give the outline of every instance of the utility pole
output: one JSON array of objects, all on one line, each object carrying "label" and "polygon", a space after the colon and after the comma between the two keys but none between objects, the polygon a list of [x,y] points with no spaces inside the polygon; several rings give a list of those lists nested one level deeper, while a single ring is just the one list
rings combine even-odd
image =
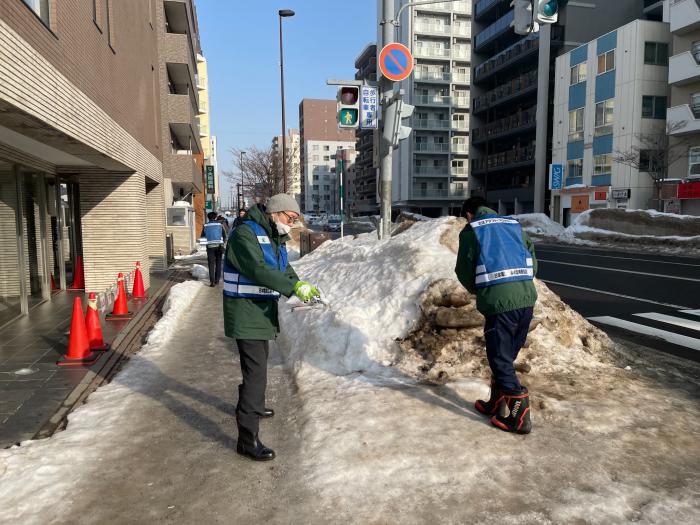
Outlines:
[{"label": "utility pole", "polygon": [[537,124],[536,131],[535,166],[534,197],[534,213],[545,213],[545,191],[547,171],[548,127],[550,66],[551,24],[544,24],[540,30],[540,38],[538,64],[538,82],[536,120]]},{"label": "utility pole", "polygon": [[[380,212],[381,220],[378,234],[380,239],[388,239],[391,234],[392,194],[393,145],[385,140],[380,140],[381,175],[380,188]],[[382,18],[380,23],[382,27],[382,41],[378,49],[382,49],[387,45],[394,42],[394,0],[377,0],[382,3]],[[393,82],[382,76],[380,83],[380,98],[384,115],[392,100],[392,92]],[[386,119],[383,119],[386,126]]]}]

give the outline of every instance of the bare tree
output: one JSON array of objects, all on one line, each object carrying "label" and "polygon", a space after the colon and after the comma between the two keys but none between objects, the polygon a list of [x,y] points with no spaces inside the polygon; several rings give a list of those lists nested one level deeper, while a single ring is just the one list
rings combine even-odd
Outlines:
[{"label": "bare tree", "polygon": [[654,184],[654,200],[659,209],[661,205],[660,197],[662,184],[667,177],[669,168],[675,162],[687,156],[689,144],[688,139],[681,138],[671,141],[669,136],[688,124],[684,121],[667,123],[666,128],[657,132],[635,134],[636,144],[626,151],[615,151],[613,158],[616,163],[631,167],[639,171],[648,173]]},{"label": "bare tree", "polygon": [[[248,199],[257,203],[264,202],[270,197],[283,191],[283,170],[281,158],[274,146],[263,149],[253,146],[243,150],[234,148],[230,150],[233,156],[236,172],[224,171],[223,173],[229,180],[232,185],[241,184],[243,193]],[[289,171],[294,162],[299,146],[287,144],[287,166]]]}]

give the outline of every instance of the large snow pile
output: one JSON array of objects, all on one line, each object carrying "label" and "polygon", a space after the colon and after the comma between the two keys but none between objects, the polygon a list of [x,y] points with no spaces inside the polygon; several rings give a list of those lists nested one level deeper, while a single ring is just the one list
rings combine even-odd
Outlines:
[{"label": "large snow pile", "polygon": [[669,365],[650,366],[648,354],[641,359],[615,348],[608,338],[565,305],[541,283],[537,284],[540,297],[528,340],[517,364],[522,382],[530,388],[534,430],[527,438],[499,432],[473,409],[474,400],[488,395],[488,368],[484,358],[482,318],[474,308],[474,299],[454,280],[455,252],[463,220],[444,218],[414,224],[407,231],[380,242],[371,234],[327,243],[294,265],[300,275],[320,285],[330,306],[293,310],[281,304],[282,331],[281,348],[293,365],[305,414],[301,415],[305,484],[319,495],[319,504],[330,522],[395,523],[499,523],[696,523],[700,517],[700,445],[694,437],[700,433],[700,413],[690,401],[698,389],[697,373],[680,372]]}]

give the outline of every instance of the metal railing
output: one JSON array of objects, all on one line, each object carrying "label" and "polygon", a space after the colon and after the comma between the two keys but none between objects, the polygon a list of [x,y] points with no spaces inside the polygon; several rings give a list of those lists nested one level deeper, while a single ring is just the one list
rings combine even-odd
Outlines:
[{"label": "metal railing", "polygon": [[450,105],[450,96],[432,95],[416,95],[415,100],[416,104],[421,105]]},{"label": "metal railing", "polygon": [[428,81],[440,81],[450,82],[450,73],[442,71],[434,71],[416,70],[414,73],[415,80]]},{"label": "metal railing", "polygon": [[452,73],[452,81],[455,83],[469,83],[471,75],[469,73],[463,74]]},{"label": "metal railing", "polygon": [[423,175],[442,176],[447,177],[448,175],[449,169],[447,165],[441,166],[416,166],[414,169],[414,175]]},{"label": "metal railing", "polygon": [[430,46],[416,46],[415,55],[421,57],[432,57],[449,58],[451,52],[450,48],[442,48]]},{"label": "metal railing", "polygon": [[461,176],[468,175],[469,171],[467,167],[452,167],[451,170],[451,175],[454,176]]},{"label": "metal railing", "polygon": [[476,50],[507,31],[511,30],[510,26],[514,19],[514,11],[511,10],[488,27],[475,36],[474,41]]},{"label": "metal railing", "polygon": [[458,189],[454,188],[448,189],[425,189],[418,187],[413,187],[412,192],[412,198],[463,198],[467,196],[468,191],[466,188]]},{"label": "metal railing", "polygon": [[418,152],[433,153],[449,153],[449,143],[436,143],[418,142],[414,142],[414,151]]},{"label": "metal railing", "polygon": [[513,79],[507,83],[501,85],[481,96],[474,98],[474,111],[478,111],[482,109],[486,109],[504,100],[508,99],[525,91],[531,89],[536,88],[538,79],[536,69]]},{"label": "metal railing", "polygon": [[467,96],[459,96],[457,97],[453,97],[453,104],[455,107],[464,108],[469,108],[470,106],[470,98]]},{"label": "metal railing", "polygon": [[471,36],[471,28],[470,24],[466,23],[458,22],[453,23],[453,34],[457,36],[467,37],[467,38]]},{"label": "metal railing", "polygon": [[453,142],[451,145],[451,152],[454,153],[458,153],[462,154],[465,153],[469,153],[469,145],[467,144],[461,143],[457,143]]},{"label": "metal railing", "polygon": [[452,120],[451,129],[456,130],[463,130],[468,131],[469,129],[469,120],[467,119],[465,120]]},{"label": "metal railing", "polygon": [[417,22],[414,26],[414,31],[419,32],[427,33],[450,34],[450,25],[438,24],[426,22]]},{"label": "metal railing", "polygon": [[450,125],[450,121],[446,119],[419,119],[414,121],[413,127],[417,129],[449,129]]},{"label": "metal railing", "polygon": [[497,136],[513,130],[525,128],[534,126],[536,122],[536,105],[526,110],[520,110],[512,115],[497,120],[480,127],[474,129],[472,133],[472,140],[476,142],[481,141],[493,136]]},{"label": "metal railing", "polygon": [[508,151],[493,154],[473,160],[473,171],[482,171],[500,169],[510,165],[521,164],[527,162],[534,162],[535,150],[534,143],[527,146],[512,149]]},{"label": "metal railing", "polygon": [[515,61],[522,56],[531,52],[539,48],[539,33],[534,34],[512,45],[485,62],[481,64],[474,69],[474,75],[477,80],[482,76],[497,71],[506,67],[511,63]]}]

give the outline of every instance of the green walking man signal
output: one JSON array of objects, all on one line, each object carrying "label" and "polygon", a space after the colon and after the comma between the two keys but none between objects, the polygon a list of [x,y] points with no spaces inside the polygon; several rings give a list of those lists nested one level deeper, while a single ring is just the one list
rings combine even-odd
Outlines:
[{"label": "green walking man signal", "polygon": [[345,85],[338,87],[337,96],[337,111],[339,128],[357,128],[359,125],[360,101],[360,86],[349,86]]}]

